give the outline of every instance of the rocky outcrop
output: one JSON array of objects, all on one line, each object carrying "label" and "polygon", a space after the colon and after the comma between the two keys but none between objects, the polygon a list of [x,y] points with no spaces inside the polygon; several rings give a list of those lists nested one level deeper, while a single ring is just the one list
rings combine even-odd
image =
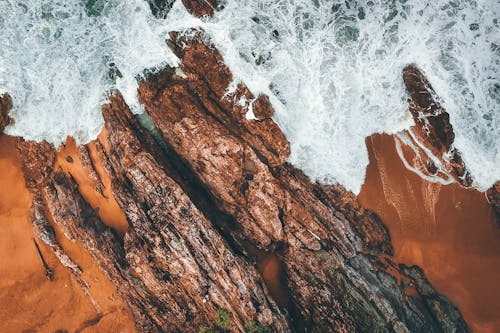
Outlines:
[{"label": "rocky outcrop", "polygon": [[[182,62],[182,74],[167,70],[152,74],[140,85],[139,96],[149,115],[134,117],[120,95],[113,96],[103,110],[106,131],[94,144],[93,153],[86,147],[79,147],[78,156],[90,179],[97,184],[96,192],[102,195],[105,185],[102,179],[111,179],[112,194],[128,223],[128,229],[123,237],[103,222],[96,207],[89,204],[72,175],[60,168],[55,148],[47,143],[21,142],[25,181],[34,198],[31,218],[38,237],[50,247],[62,263],[71,270],[83,289],[92,297],[81,270],[64,251],[55,234],[80,242],[93,257],[131,309],[139,332],[243,331],[258,327],[261,331],[290,332],[470,332],[459,312],[449,301],[434,290],[418,267],[408,267],[394,263],[391,258],[393,251],[387,229],[375,214],[362,208],[355,196],[340,186],[327,186],[314,183],[300,171],[286,162],[291,150],[286,138],[272,118],[273,111],[267,96],[254,96],[242,82],[227,92],[233,77],[217,50],[204,42],[203,32],[197,30],[187,36],[171,33],[172,48]],[[291,304],[286,310],[278,308],[254,266],[256,250],[279,257],[284,270],[283,281],[290,293]],[[212,15],[217,1],[184,1],[193,15]],[[433,109],[432,103],[415,94],[415,113]],[[428,120],[423,126],[444,124]],[[142,124],[154,123],[149,132]],[[149,1],[162,6],[171,2]],[[445,135],[445,143],[454,141]],[[423,131],[430,138],[437,136]]]},{"label": "rocky outcrop", "polygon": [[495,213],[497,223],[500,227],[500,182],[496,182],[486,193],[488,201],[493,208]]},{"label": "rocky outcrop", "polygon": [[[98,152],[113,183],[113,193],[127,218],[129,229],[122,240],[114,230],[104,225],[96,211],[83,198],[74,179],[55,166],[55,149],[47,143],[23,142],[20,146],[27,185],[35,197],[32,218],[39,237],[52,248],[63,264],[73,270],[82,287],[88,293],[88,286],[81,278],[79,269],[61,249],[49,224],[48,219],[70,240],[81,242],[95,259],[129,305],[135,318],[138,332],[196,332],[203,326],[211,326],[219,311],[225,311],[231,319],[227,329],[242,331],[245,324],[256,322],[280,332],[289,332],[287,320],[270,297],[255,268],[244,259],[236,255],[176,182],[169,177],[159,160],[165,159],[149,133],[140,126],[119,96],[104,108],[104,115],[109,133],[109,154],[100,142]],[[91,158],[87,150],[80,148],[79,153],[89,165]]]},{"label": "rocky outcrop", "polygon": [[285,162],[290,149],[282,133],[270,117],[272,111],[266,97],[254,97],[242,83],[229,94],[226,90],[232,78],[219,53],[211,46],[204,44],[199,35],[189,38],[172,33],[173,49],[182,61],[183,77],[175,75],[160,75],[140,86],[140,98],[171,153],[181,160],[195,177],[192,182],[207,190],[214,205],[230,218],[231,224],[228,232],[235,241],[234,245],[245,253],[245,244],[249,242],[260,249],[277,253],[285,266],[287,283],[293,303],[294,324],[300,331],[323,332],[451,331],[467,332],[467,326],[454,306],[434,291],[418,269],[395,265],[389,258],[392,249],[387,231],[375,214],[362,209],[354,196],[341,187],[324,186],[312,183],[306,176]]},{"label": "rocky outcrop", "polygon": [[[398,150],[405,163],[412,169],[425,177],[447,183],[455,181],[466,187],[470,187],[472,183],[472,178],[465,165],[458,150],[453,146],[454,138],[453,128],[449,120],[449,115],[440,104],[432,87],[420,70],[413,66],[407,66],[403,72],[403,79],[410,97],[408,101],[410,111],[416,124],[411,129],[404,131],[398,135]],[[405,146],[404,152],[400,146]]]},{"label": "rocky outcrop", "polygon": [[97,172],[93,161],[90,155],[89,148],[85,145],[81,145],[78,149],[79,158],[81,162],[83,167],[84,167],[88,170],[87,173],[88,177],[96,184],[96,191],[101,195],[103,195],[103,191],[104,185],[101,178]]},{"label": "rocky outcrop", "polygon": [[199,17],[208,16],[212,16],[220,0],[182,0],[183,3],[187,9],[191,14]]},{"label": "rocky outcrop", "polygon": [[[399,154],[406,166],[427,180],[436,181],[446,184],[456,182],[465,187],[472,187],[472,176],[467,169],[459,151],[453,145],[455,136],[449,119],[449,115],[439,103],[436,94],[428,81],[419,69],[413,66],[407,66],[403,72],[403,79],[410,97],[408,101],[409,109],[416,125],[396,135],[396,145]],[[499,183],[497,182],[485,193],[495,212],[497,220],[500,226],[500,204]]]},{"label": "rocky outcrop", "polygon": [[0,134],[2,133],[5,128],[10,122],[11,121],[8,115],[9,112],[12,107],[11,99],[10,98],[7,94],[3,94],[5,95],[0,96]]},{"label": "rocky outcrop", "polygon": [[164,159],[152,137],[135,120],[122,99],[118,97],[109,105],[105,106],[104,115],[111,150],[109,156],[113,169],[113,194],[127,216],[130,228],[124,239],[126,257],[135,276],[140,279],[147,290],[158,298],[159,309],[170,326],[184,331],[190,327],[195,330],[204,325],[208,325],[218,309],[225,309],[232,315],[231,328],[242,331],[244,324],[255,320],[264,325],[272,327],[277,332],[289,331],[286,320],[269,296],[255,269],[244,259],[235,255],[224,240],[176,182],[168,175],[161,163]]}]

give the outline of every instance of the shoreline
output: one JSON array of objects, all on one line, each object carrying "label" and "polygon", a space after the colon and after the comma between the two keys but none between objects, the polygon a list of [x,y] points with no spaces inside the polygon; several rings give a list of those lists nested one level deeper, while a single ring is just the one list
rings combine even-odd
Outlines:
[{"label": "shoreline", "polygon": [[[92,332],[135,332],[133,319],[127,307],[118,296],[113,285],[102,272],[93,258],[83,249],[82,245],[68,240],[55,228],[57,238],[66,252],[83,270],[82,278],[90,285],[90,292],[101,308],[101,314],[96,310],[91,301],[78,284],[69,270],[60,263],[49,247],[36,237],[29,217],[32,198],[25,185],[21,165],[20,154],[17,148],[19,138],[0,134],[0,186],[8,191],[0,191],[0,261],[0,331],[5,332],[57,331],[62,330]],[[54,278],[50,282],[45,276],[43,267],[32,239],[36,240],[49,267],[54,270]]]},{"label": "shoreline", "polygon": [[385,134],[376,134],[366,139],[370,160],[365,181],[359,196],[362,205],[378,214],[389,229],[395,252],[394,258],[397,262],[421,266],[433,286],[441,293],[449,298],[459,308],[467,322],[475,332],[498,332],[500,328],[500,300],[495,292],[500,276],[500,230],[497,226],[494,213],[486,198],[485,194],[474,189],[467,189],[455,183],[444,185],[426,181],[407,169],[397,154],[393,137]]},{"label": "shoreline", "polygon": [[[495,222],[494,214],[483,193],[454,184],[448,185],[429,183],[405,168],[397,154],[392,136],[375,134],[366,140],[370,158],[366,179],[359,196],[362,205],[378,214],[390,230],[396,261],[410,265],[415,264],[423,268],[432,285],[455,303],[474,332],[494,332],[500,328],[500,319],[495,320],[500,304],[492,291],[500,277],[500,234]],[[29,218],[31,197],[24,184],[19,153],[16,147],[17,138],[2,134],[0,138],[0,168],[3,172],[0,181],[13,191],[1,194],[0,223],[2,244],[0,248],[5,259],[0,280],[0,304],[9,304],[20,295],[15,301],[16,306],[6,307],[0,314],[3,330],[13,331],[25,329],[28,322],[36,323],[35,318],[44,318],[37,328],[78,330],[87,325],[86,332],[119,329],[129,332],[135,331],[131,314],[117,295],[113,285],[102,273],[95,262],[80,244],[67,241],[55,228],[64,249],[84,270],[83,278],[90,284],[90,292],[101,306],[104,315],[99,321],[96,311],[69,271],[64,268],[42,242],[38,242],[49,265],[55,269],[55,280],[51,282],[45,279],[40,261],[31,240],[34,235]],[[75,177],[87,200],[97,207],[102,218],[122,236],[126,229],[121,214],[117,213],[114,198],[100,199],[95,190],[96,185],[81,162],[74,140],[70,139],[58,149],[57,164]],[[279,263],[265,255],[257,264],[264,279],[279,303],[287,304],[287,297],[283,292]],[[106,197],[110,194],[110,182],[98,161],[91,141],[88,145],[91,159],[104,186]],[[66,156],[71,156],[73,162],[69,163]],[[475,217],[480,223],[471,223]]]}]

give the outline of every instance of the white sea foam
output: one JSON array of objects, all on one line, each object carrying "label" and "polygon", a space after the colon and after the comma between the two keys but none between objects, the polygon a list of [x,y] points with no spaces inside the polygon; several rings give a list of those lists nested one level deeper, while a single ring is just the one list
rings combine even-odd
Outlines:
[{"label": "white sea foam", "polygon": [[[146,2],[142,0],[111,1],[93,0],[1,0],[0,5],[0,92],[8,92],[13,99],[14,105],[11,115],[15,120],[15,125],[7,128],[7,133],[22,136],[28,139],[40,140],[44,139],[57,145],[61,144],[68,134],[74,136],[78,142],[86,142],[96,137],[103,125],[100,107],[105,101],[106,93],[115,88],[120,90],[132,108],[138,109],[136,77],[146,68],[162,64],[177,65],[177,60],[165,44],[167,29],[164,23],[154,19]],[[123,77],[116,77],[117,68]],[[114,71],[116,80],[108,74]]]},{"label": "white sea foam", "polygon": [[[168,31],[200,26],[205,30],[221,52],[237,80],[245,82],[255,94],[262,92],[268,94],[277,112],[275,118],[291,142],[292,149],[291,162],[315,179],[326,182],[338,182],[357,193],[363,182],[368,159],[365,143],[366,136],[378,132],[395,133],[411,125],[401,71],[409,63],[416,63],[426,74],[449,113],[456,136],[455,142],[474,178],[476,185],[483,190],[500,178],[500,114],[500,31],[500,0],[417,1],[413,0],[330,1],[326,0],[226,0],[224,9],[213,18],[200,20],[187,14],[180,1],[176,2],[165,21],[154,19],[143,0],[108,1],[90,17],[83,4],[96,0],[42,1],[1,0],[0,5],[0,91],[8,91],[14,99],[16,124],[8,129],[9,133],[39,140],[46,139],[57,144],[72,134],[82,143],[96,136],[102,124],[99,108],[108,89],[119,88],[133,108],[138,110],[135,78],[143,69],[164,63],[175,64],[176,60],[164,43]],[[106,76],[112,61],[123,75],[115,83]]]},{"label": "white sea foam", "polygon": [[435,1],[406,0],[376,1],[278,0],[241,0],[227,2],[224,9],[202,27],[208,31],[238,80],[242,80],[255,92],[268,93],[277,112],[275,118],[285,132],[292,145],[291,161],[315,179],[326,182],[339,182],[357,194],[363,182],[368,159],[365,143],[366,136],[378,132],[395,133],[413,123],[407,111],[406,94],[402,79],[402,69],[413,62],[423,70],[447,109],[456,134],[455,146],[462,152],[465,163],[473,175],[476,186],[483,190],[500,178],[500,63],[500,0],[470,0]]}]

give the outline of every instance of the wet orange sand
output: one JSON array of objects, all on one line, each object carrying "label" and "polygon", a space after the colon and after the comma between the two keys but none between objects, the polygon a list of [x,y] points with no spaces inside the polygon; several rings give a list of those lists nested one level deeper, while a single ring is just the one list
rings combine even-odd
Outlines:
[{"label": "wet orange sand", "polygon": [[445,185],[427,182],[414,173],[406,169],[396,153],[393,136],[376,134],[366,139],[370,160],[365,182],[359,197],[364,206],[373,210],[378,214],[389,228],[397,261],[408,264],[416,264],[423,268],[432,285],[457,305],[468,323],[475,332],[500,332],[500,229],[496,223],[493,211],[487,202],[484,194],[472,189],[465,189],[455,184]]},{"label": "wet orange sand", "polygon": [[[88,144],[89,154],[97,173],[101,179],[104,186],[102,195],[96,192],[97,182],[89,178],[88,173],[91,166],[83,166],[79,157],[78,148],[73,138],[68,137],[64,146],[62,146],[58,152],[56,165],[61,167],[66,173],[70,173],[78,184],[80,193],[91,206],[98,209],[99,216],[106,225],[116,230],[122,236],[126,233],[128,226],[125,215],[120,209],[111,192],[111,179],[104,170],[96,152],[95,142],[93,141]],[[102,142],[107,143],[105,129],[104,129],[100,136]],[[72,158],[72,162],[67,161],[68,156]]]},{"label": "wet orange sand", "polygon": [[46,280],[43,267],[32,240],[34,234],[29,218],[29,210],[31,203],[31,197],[24,185],[19,153],[16,148],[16,139],[2,134],[0,140],[0,318],[0,332],[54,332],[58,330],[72,332],[134,332],[132,318],[128,309],[116,294],[114,286],[102,273],[91,257],[80,244],[66,240],[56,228],[56,234],[66,252],[84,271],[82,277],[90,286],[90,292],[102,310],[101,318],[90,300],[84,293],[68,269],[62,266],[49,248],[39,241],[40,248],[48,264],[54,271],[54,281]]},{"label": "wet orange sand", "polygon": [[[390,229],[398,261],[423,267],[432,284],[458,306],[475,332],[500,332],[500,290],[497,285],[500,280],[500,230],[496,225],[493,213],[483,194],[473,190],[466,190],[455,184],[445,186],[427,182],[405,168],[397,155],[392,137],[387,135],[375,135],[367,139],[370,160],[366,180],[359,197],[364,206],[377,212]],[[55,273],[53,282],[47,280],[39,258],[31,239],[34,235],[29,219],[30,195],[25,188],[15,138],[0,135],[0,189],[10,189],[0,191],[0,332],[53,332],[59,329],[71,332],[134,332],[132,316],[117,294],[114,287],[79,243],[68,241],[56,227],[56,234],[66,252],[84,271],[82,278],[90,285],[90,292],[102,310],[103,317],[99,320],[99,314],[68,270],[61,265],[44,243],[38,242],[46,260]],[[89,144],[90,154],[96,169],[104,184],[104,197],[95,191],[96,184],[88,176],[88,169],[82,166],[74,140],[70,139],[58,154],[58,165],[74,176],[83,195],[94,208],[99,207],[99,214],[105,223],[123,235],[127,229],[127,223],[111,194],[110,181],[97,157],[93,143]],[[258,268],[277,302],[286,307],[288,303],[288,296],[280,283],[280,262],[271,255],[258,259]],[[67,161],[66,156],[72,156],[73,164]]]}]

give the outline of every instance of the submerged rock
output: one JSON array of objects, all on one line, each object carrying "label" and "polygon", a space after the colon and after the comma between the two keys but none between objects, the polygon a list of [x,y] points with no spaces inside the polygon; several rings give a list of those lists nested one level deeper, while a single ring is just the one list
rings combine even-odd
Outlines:
[{"label": "submerged rock", "polygon": [[160,18],[163,19],[165,18],[175,2],[175,0],[147,0],[148,3],[153,14],[156,18]]}]

